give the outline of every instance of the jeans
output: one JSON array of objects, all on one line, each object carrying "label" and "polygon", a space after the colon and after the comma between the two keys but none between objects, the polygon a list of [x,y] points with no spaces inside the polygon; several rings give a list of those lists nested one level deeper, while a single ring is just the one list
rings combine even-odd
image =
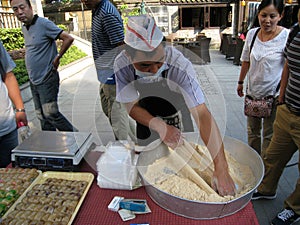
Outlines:
[{"label": "jeans", "polygon": [[[289,111],[285,104],[283,105],[279,105],[277,108],[276,118],[274,124],[274,132],[269,146],[266,150],[263,159],[265,170],[264,177],[261,183],[258,188],[258,191],[263,194],[269,194],[271,195],[276,193],[277,188],[279,180],[286,165],[296,151],[299,151],[300,147],[300,116],[295,115]],[[284,203],[285,207],[290,207],[300,216],[300,176],[296,183],[295,190],[286,199]],[[298,170],[300,174],[300,159],[298,159]]]},{"label": "jeans", "polygon": [[102,110],[109,119],[113,132],[115,136],[116,140],[128,140],[129,137],[132,141],[136,142],[135,127],[135,123],[129,116],[127,111],[125,107],[122,103],[120,103],[115,100],[116,96],[116,85],[105,84],[101,84],[100,87],[100,94]]},{"label": "jeans", "polygon": [[53,131],[59,130],[60,131],[77,131],[77,129],[73,127],[71,123],[59,112],[57,101],[59,89],[59,73],[55,70],[51,70],[45,77],[41,84],[35,85],[30,82],[31,89],[34,103],[37,116],[41,123],[42,130]]},{"label": "jeans", "polygon": [[11,132],[1,137],[0,138],[0,168],[2,168],[8,166],[11,162],[11,152],[18,144],[18,134],[17,129],[16,129]]},{"label": "jeans", "polygon": [[248,138],[248,142],[249,146],[250,146],[262,156],[263,156],[264,152],[267,148],[271,140],[273,133],[273,125],[276,115],[276,104],[273,104],[272,112],[270,117],[266,118],[247,117],[247,124]]}]

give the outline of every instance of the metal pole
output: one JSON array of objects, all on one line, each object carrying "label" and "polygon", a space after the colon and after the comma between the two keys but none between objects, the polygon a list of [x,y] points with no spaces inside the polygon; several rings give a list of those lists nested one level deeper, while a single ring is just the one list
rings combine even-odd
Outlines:
[{"label": "metal pole", "polygon": [[233,24],[234,25],[233,28],[233,35],[236,37],[238,33],[239,18],[240,8],[240,0],[236,0],[234,3],[234,15],[235,13]]},{"label": "metal pole", "polygon": [[84,39],[87,40],[87,33],[86,24],[84,12],[84,6],[82,2],[81,2],[82,16],[83,20],[84,32]]}]

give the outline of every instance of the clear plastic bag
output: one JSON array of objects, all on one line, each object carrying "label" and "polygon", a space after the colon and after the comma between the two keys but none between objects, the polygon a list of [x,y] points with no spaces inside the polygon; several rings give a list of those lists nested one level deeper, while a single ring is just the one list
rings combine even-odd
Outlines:
[{"label": "clear plastic bag", "polygon": [[31,134],[30,127],[27,125],[26,127],[23,122],[19,122],[18,125],[18,135],[19,143],[23,142],[25,139],[29,138],[29,137]]},{"label": "clear plastic bag", "polygon": [[111,142],[106,146],[106,150],[100,157],[97,162],[97,170],[98,174],[97,179],[97,184],[102,188],[115,189],[126,190],[130,190],[134,189],[139,186],[137,183],[138,180],[136,164],[138,155],[134,152],[134,143],[127,141],[117,141],[115,142]]}]

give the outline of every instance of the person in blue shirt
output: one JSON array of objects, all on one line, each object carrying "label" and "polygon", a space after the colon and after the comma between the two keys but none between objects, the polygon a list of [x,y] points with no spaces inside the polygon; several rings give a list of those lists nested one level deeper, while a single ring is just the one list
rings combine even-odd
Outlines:
[{"label": "person in blue shirt", "polygon": [[[74,40],[73,37],[55,25],[52,21],[34,14],[33,9],[29,0],[11,0],[11,5],[15,15],[23,24],[22,29],[25,41],[25,46],[26,50],[25,57],[26,66],[30,80],[30,85],[37,116],[41,123],[42,130],[55,131],[77,131],[77,129],[60,113],[57,101],[58,100],[59,84],[59,74],[57,70],[60,63],[60,59],[64,53],[68,50]],[[58,39],[63,40],[58,53],[57,49],[56,40]]]},{"label": "person in blue shirt", "polygon": [[[0,41],[0,75],[1,73],[0,82],[0,167],[6,167],[11,161],[11,150],[15,148],[18,144],[18,139],[17,124],[22,121],[27,126],[27,119],[24,106],[22,99],[17,81],[12,71],[15,67],[15,64],[3,46]],[[15,109],[16,110],[12,109],[14,104]]]}]

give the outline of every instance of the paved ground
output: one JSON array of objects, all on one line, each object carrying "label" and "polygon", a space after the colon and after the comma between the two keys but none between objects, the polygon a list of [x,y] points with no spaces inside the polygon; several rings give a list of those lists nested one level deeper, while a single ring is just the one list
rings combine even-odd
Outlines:
[{"label": "paved ground", "polygon": [[[61,78],[61,87],[59,95],[59,104],[61,112],[81,131],[92,132],[98,145],[107,144],[109,140],[113,140],[113,134],[107,119],[101,109],[98,90],[99,84],[96,77],[96,73],[91,56],[71,67],[61,70],[60,74]],[[207,101],[207,103],[219,126],[222,134],[235,138],[247,143],[246,118],[243,113],[243,100],[236,95],[236,86],[240,70],[240,66],[233,65],[232,60],[226,60],[224,56],[217,50],[211,50],[211,63],[207,65],[195,65],[198,75],[199,81],[204,91]],[[253,202],[257,216],[261,225],[267,225],[270,221],[282,207],[284,198],[294,189],[296,178],[299,176],[296,165],[286,169],[282,177],[278,191],[278,196],[276,200],[262,201]],[[38,126],[38,122],[32,117],[32,126],[34,130]],[[293,157],[292,162],[297,162],[298,153]]]}]

